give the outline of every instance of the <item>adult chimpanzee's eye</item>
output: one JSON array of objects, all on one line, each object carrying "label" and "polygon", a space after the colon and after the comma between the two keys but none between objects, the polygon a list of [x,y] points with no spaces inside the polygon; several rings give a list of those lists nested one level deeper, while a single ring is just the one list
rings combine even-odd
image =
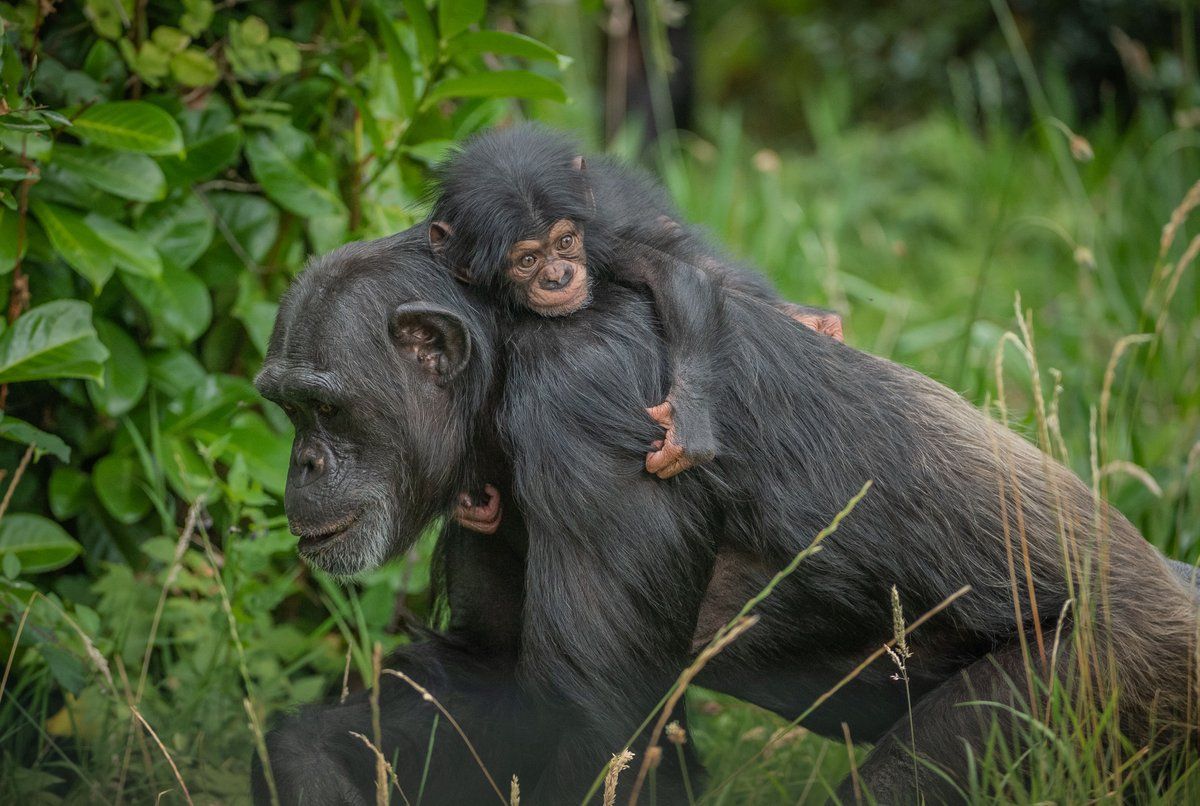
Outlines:
[{"label": "adult chimpanzee's eye", "polygon": [[569,248],[574,244],[574,239],[572,235],[568,234],[560,237],[558,244],[559,249],[563,249],[564,250]]},{"label": "adult chimpanzee's eye", "polygon": [[531,268],[534,264],[536,260],[532,254],[526,254],[521,258],[520,263],[521,267],[526,268]]}]

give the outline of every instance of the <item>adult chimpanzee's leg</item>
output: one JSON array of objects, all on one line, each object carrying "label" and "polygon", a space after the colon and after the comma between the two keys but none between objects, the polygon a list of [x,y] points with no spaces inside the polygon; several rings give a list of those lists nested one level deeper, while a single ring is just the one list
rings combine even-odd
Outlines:
[{"label": "adult chimpanzee's leg", "polygon": [[[431,762],[425,785],[424,803],[449,804],[482,802],[497,797],[461,738],[444,717],[438,720],[436,736],[430,736],[439,711],[407,683],[385,673],[380,682],[380,737],[375,737],[368,691],[359,692],[339,704],[310,706],[283,721],[266,737],[271,771],[282,804],[366,804],[376,802],[376,756],[356,733],[378,744],[388,762],[394,767],[400,787],[411,800],[420,787],[426,757]],[[513,773],[526,780],[536,779],[542,763],[534,743],[545,737],[517,686],[512,658],[481,655],[441,638],[408,647],[384,662],[384,668],[403,672],[428,690],[454,716],[477,749],[493,779],[506,790]],[[260,762],[254,764],[253,789],[256,803],[271,803],[270,789]]]},{"label": "adult chimpanzee's leg", "polygon": [[[487,540],[453,525],[446,528],[438,550],[452,619],[447,634],[404,648],[384,661],[384,668],[403,672],[429,691],[456,719],[481,756],[494,781],[505,792],[514,773],[531,788],[554,749],[553,711],[534,707],[518,683],[516,672],[516,643],[522,597],[522,569],[519,549],[505,540],[513,532],[524,528],[516,515],[507,529]],[[281,722],[266,738],[271,772],[281,804],[365,804],[375,802],[376,760],[373,752],[354,732],[376,742],[369,692],[362,691],[337,704],[310,706]],[[484,802],[497,797],[459,734],[420,693],[403,680],[386,673],[381,676],[379,705],[381,749],[409,800],[414,800],[424,778],[424,804],[451,804]],[[271,793],[262,766],[256,757],[253,780],[255,803],[271,803]],[[438,726],[431,755],[428,750],[436,717]]]},{"label": "adult chimpanzee's leg", "polygon": [[[969,768],[968,753],[981,757],[994,725],[999,737],[1011,737],[1014,718],[1004,706],[1025,709],[1026,671],[1019,646],[1015,641],[971,665],[922,698],[912,709],[911,721],[906,714],[878,742],[858,772],[862,786],[876,802],[883,804],[940,803],[962,803],[969,783],[959,776]],[[847,779],[840,788],[838,795],[842,803],[854,803],[853,780]],[[1059,659],[1059,668],[1064,671],[1071,665],[1065,655]],[[996,703],[1001,705],[969,705],[965,703]],[[915,733],[916,757],[913,751]]]}]

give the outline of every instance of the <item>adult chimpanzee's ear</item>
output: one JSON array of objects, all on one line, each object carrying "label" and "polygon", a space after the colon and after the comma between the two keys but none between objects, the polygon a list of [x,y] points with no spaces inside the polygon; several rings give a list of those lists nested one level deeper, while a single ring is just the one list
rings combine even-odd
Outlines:
[{"label": "adult chimpanzee's ear", "polygon": [[441,253],[444,249],[448,238],[452,235],[453,229],[448,223],[441,221],[432,221],[429,226],[428,235],[428,239],[430,247],[435,253]]},{"label": "adult chimpanzee's ear", "polygon": [[469,333],[461,317],[450,310],[422,303],[408,303],[398,306],[392,313],[389,320],[389,332],[401,356],[416,363],[419,368],[430,374],[439,385],[443,385],[455,377],[466,365],[470,357],[471,347]]},{"label": "adult chimpanzee's ear", "polygon": [[573,169],[581,173],[583,173],[586,169],[586,165],[585,158],[581,155],[577,155],[572,160],[572,165]]}]

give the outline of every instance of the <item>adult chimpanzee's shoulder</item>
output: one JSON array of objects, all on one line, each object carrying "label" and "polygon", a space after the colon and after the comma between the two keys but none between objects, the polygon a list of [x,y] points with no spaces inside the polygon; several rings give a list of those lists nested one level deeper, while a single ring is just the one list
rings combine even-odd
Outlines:
[{"label": "adult chimpanzee's shoulder", "polygon": [[588,180],[595,197],[596,205],[610,228],[616,232],[633,230],[639,234],[649,233],[661,229],[660,216],[679,222],[681,218],[665,189],[648,172],[610,156],[602,156],[589,161],[587,169]]}]

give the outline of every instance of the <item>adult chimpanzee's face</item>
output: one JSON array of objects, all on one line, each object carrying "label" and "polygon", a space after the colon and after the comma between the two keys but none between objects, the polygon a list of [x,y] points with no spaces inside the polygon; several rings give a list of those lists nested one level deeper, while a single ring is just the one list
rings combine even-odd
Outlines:
[{"label": "adult chimpanzee's face", "polygon": [[347,248],[315,264],[296,283],[281,306],[266,359],[255,384],[263,395],[283,408],[295,428],[284,503],[291,531],[300,538],[299,551],[309,562],[335,574],[349,575],[375,566],[408,547],[424,527],[453,497],[457,470],[464,454],[471,414],[459,384],[452,383],[470,359],[471,341],[466,323],[454,310],[414,299],[411,276],[404,282],[388,273],[425,268],[417,254],[415,267],[397,265],[395,254],[378,255],[376,243]]}]

